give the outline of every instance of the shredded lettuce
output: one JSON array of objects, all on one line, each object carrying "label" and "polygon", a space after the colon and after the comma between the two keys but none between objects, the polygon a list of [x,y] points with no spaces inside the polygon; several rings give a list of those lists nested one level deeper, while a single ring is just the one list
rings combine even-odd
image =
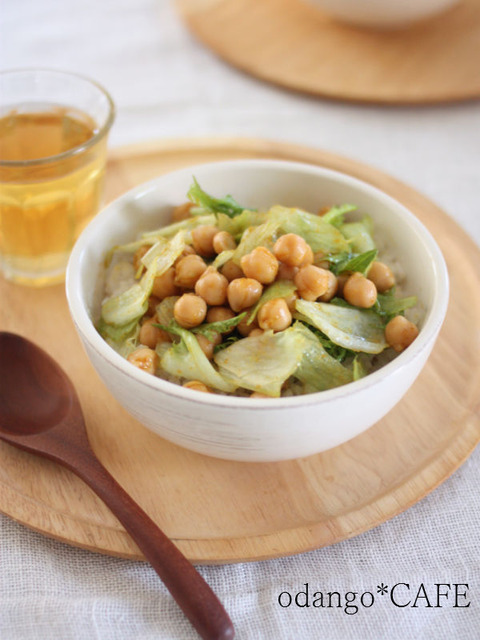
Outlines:
[{"label": "shredded lettuce", "polygon": [[373,249],[360,254],[353,254],[349,253],[341,254],[337,254],[337,256],[326,256],[326,259],[331,262],[331,271],[337,275],[343,272],[351,271],[352,272],[361,272],[364,276],[379,253],[377,250]]},{"label": "shredded lettuce", "polygon": [[349,242],[352,251],[356,253],[364,253],[375,249],[376,247],[373,238],[373,223],[370,216],[364,216],[361,221],[342,224],[339,229],[343,235]]},{"label": "shredded lettuce", "polygon": [[251,324],[254,320],[260,308],[268,301],[277,298],[284,298],[290,296],[296,290],[296,286],[292,281],[280,280],[266,287],[257,303],[253,308],[248,318],[247,325]]},{"label": "shredded lettuce", "polygon": [[308,393],[325,390],[346,384],[353,380],[353,375],[352,370],[342,365],[339,361],[328,354],[315,334],[300,322],[296,322],[293,329],[305,337],[306,345],[301,362],[293,375],[303,383],[304,388],[303,392]]},{"label": "shredded lettuce", "polygon": [[344,222],[344,218],[345,214],[355,211],[357,209],[357,205],[343,204],[345,205],[335,206],[330,208],[322,217],[324,221],[329,223],[335,226],[341,226]]},{"label": "shredded lettuce", "polygon": [[156,307],[156,316],[159,324],[168,325],[174,318],[174,306],[176,302],[180,296],[168,296],[161,301]]},{"label": "shredded lettuce", "polygon": [[160,252],[155,256],[141,280],[119,295],[110,297],[103,303],[101,314],[104,321],[108,324],[121,326],[145,314],[148,308],[148,300],[156,277],[161,275],[170,267],[185,248],[185,231],[179,231],[169,243],[163,245]]},{"label": "shredded lettuce", "polygon": [[327,303],[321,303],[297,300],[296,305],[297,312],[296,317],[316,327],[325,334],[337,345],[353,351],[374,354],[381,353],[388,345],[385,340],[384,325],[381,317],[373,311],[348,308]]},{"label": "shredded lettuce", "polygon": [[242,206],[230,195],[228,195],[221,199],[215,198],[206,193],[200,186],[194,176],[193,179],[193,183],[187,194],[188,198],[198,206],[202,207],[216,213],[222,213],[232,218],[242,213],[246,208]]},{"label": "shredded lettuce", "polygon": [[273,246],[280,223],[279,219],[268,219],[267,222],[257,226],[249,227],[244,233],[241,240],[234,253],[232,259],[235,264],[240,265],[241,258],[252,251],[255,247],[262,246],[271,249]]},{"label": "shredded lettuce", "polygon": [[406,310],[417,305],[417,296],[412,296],[401,298],[395,298],[395,287],[392,287],[389,291],[383,294],[377,294],[377,300],[373,308],[384,320],[386,322],[397,315],[401,314]]},{"label": "shredded lettuce", "polygon": [[301,333],[290,327],[284,331],[276,333],[268,331],[258,336],[245,338],[218,352],[214,356],[214,360],[219,368],[219,372],[238,386],[265,394],[274,397],[280,397],[282,384],[294,373],[302,359],[306,344],[306,339]]},{"label": "shredded lettuce", "polygon": [[217,214],[217,225],[220,231],[226,231],[236,238],[239,239],[246,229],[252,226],[257,226],[267,221],[267,213],[245,209],[241,214],[231,218],[225,214],[221,213]]},{"label": "shredded lettuce", "polygon": [[229,331],[233,329],[242,321],[246,314],[246,311],[238,315],[226,320],[202,324],[192,329],[192,332],[204,335],[208,340],[212,340],[216,334],[220,333],[221,334]]},{"label": "shredded lettuce", "polygon": [[273,221],[277,221],[278,225],[284,233],[294,233],[303,237],[311,247],[314,253],[321,251],[326,254],[331,253],[332,254],[350,250],[349,246],[345,238],[337,228],[324,220],[322,216],[315,215],[299,209],[274,206],[269,210],[269,219]]},{"label": "shredded lettuce", "polygon": [[189,380],[198,380],[211,387],[227,393],[233,393],[236,389],[238,385],[226,379],[218,372],[215,369],[202,350],[194,334],[178,325],[170,324],[169,331],[173,331],[180,337],[180,341],[172,346],[163,354],[160,363],[163,370],[172,375]]},{"label": "shredded lettuce", "polygon": [[360,379],[364,377],[368,374],[367,368],[361,358],[360,354],[354,357],[353,364],[353,380],[355,381]]},{"label": "shredded lettuce", "polygon": [[123,342],[134,333],[140,318],[135,318],[126,324],[119,326],[111,325],[106,323],[101,317],[96,328],[104,338],[117,343]]},{"label": "shredded lettuce", "polygon": [[211,266],[218,270],[232,258],[235,252],[234,248],[231,250],[225,250],[218,254],[212,263]]},{"label": "shredded lettuce", "polygon": [[215,215],[211,214],[203,215],[192,217],[186,219],[142,234],[142,238],[141,243],[144,244],[149,240],[154,239],[156,240],[161,237],[171,238],[180,231],[190,231],[200,225],[214,225],[216,221]]}]

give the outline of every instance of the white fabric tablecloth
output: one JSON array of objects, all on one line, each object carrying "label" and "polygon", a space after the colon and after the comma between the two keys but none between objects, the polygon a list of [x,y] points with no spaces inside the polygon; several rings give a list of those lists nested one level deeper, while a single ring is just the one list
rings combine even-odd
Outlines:
[{"label": "white fabric tablecloth", "polygon": [[[77,71],[96,78],[111,91],[119,112],[111,137],[111,146],[151,139],[203,135],[233,135],[269,138],[314,146],[359,159],[392,174],[436,201],[480,243],[480,109],[478,103],[412,108],[354,106],[306,97],[268,86],[227,66],[191,37],[168,0],[42,0],[4,0],[0,6],[0,67],[52,67]],[[299,640],[427,639],[480,639],[480,452],[476,452],[448,481],[404,514],[354,539],[300,556],[255,563],[199,568],[224,603],[235,624],[238,639]],[[1,516],[0,521],[0,640],[83,640],[192,639],[196,636],[149,565],[105,557],[51,541]],[[373,606],[346,613],[344,607],[281,607],[278,601],[280,593],[304,591],[307,583],[311,592],[373,592],[375,599]],[[409,583],[411,604],[401,609],[376,591],[379,584]],[[435,605],[435,583],[451,583],[450,597],[441,599],[442,607],[428,607],[424,596],[413,606],[415,596],[423,584],[431,605]],[[408,602],[406,585],[397,588],[398,605]],[[458,607],[454,607],[453,583],[470,585],[459,589]]]}]

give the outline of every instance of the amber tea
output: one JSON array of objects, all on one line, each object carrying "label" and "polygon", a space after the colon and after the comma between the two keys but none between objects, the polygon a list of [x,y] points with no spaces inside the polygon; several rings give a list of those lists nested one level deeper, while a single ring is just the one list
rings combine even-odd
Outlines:
[{"label": "amber tea", "polygon": [[107,137],[114,118],[114,105],[108,93],[94,81],[73,73],[52,70],[27,69],[0,72],[0,269],[6,278],[20,283],[39,286],[63,280],[69,255],[75,241],[83,228],[99,209],[105,166]]},{"label": "amber tea", "polygon": [[[98,210],[104,173],[106,146],[105,138],[99,144],[82,146],[93,138],[97,130],[95,122],[87,115],[71,108],[53,106],[40,108],[32,106],[13,109],[0,119],[0,251],[4,271],[8,277],[10,270],[14,275],[14,279],[28,283],[44,284],[62,279],[69,253],[75,240],[85,225]],[[79,148],[77,153],[66,153]]]}]

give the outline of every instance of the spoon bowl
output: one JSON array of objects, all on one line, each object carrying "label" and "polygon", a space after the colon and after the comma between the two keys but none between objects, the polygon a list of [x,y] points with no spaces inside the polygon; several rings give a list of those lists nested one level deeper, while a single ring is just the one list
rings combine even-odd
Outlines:
[{"label": "spoon bowl", "polygon": [[79,400],[72,383],[60,366],[42,349],[27,339],[12,333],[0,331],[0,439],[19,448],[48,458],[65,466],[85,481],[109,507],[135,541],[201,637],[207,640],[225,640],[235,637],[231,620],[216,596],[194,567],[140,507],[122,488],[99,461],[90,445]]}]

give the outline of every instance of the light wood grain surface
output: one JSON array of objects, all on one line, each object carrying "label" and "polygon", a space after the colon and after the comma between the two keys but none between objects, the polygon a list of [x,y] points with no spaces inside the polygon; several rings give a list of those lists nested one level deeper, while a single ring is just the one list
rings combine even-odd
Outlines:
[{"label": "light wood grain surface", "polygon": [[443,14],[404,29],[384,31],[357,28],[336,22],[303,0],[177,0],[177,7],[186,24],[199,40],[227,62],[252,75],[287,88],[325,97],[351,101],[393,104],[419,104],[455,101],[480,97],[480,1],[464,0]]},{"label": "light wood grain surface", "polygon": [[[480,438],[479,392],[480,388],[480,252],[468,236],[432,202],[395,179],[362,164],[318,150],[266,141],[222,138],[173,141],[120,149],[111,154],[108,168],[107,200],[168,170],[201,162],[235,158],[281,158],[313,163],[343,171],[376,185],[405,204],[428,226],[444,252],[450,274],[452,294],[446,321],[428,364],[406,397],[386,418],[356,439],[323,454],[289,462],[252,464],[218,460],[195,454],[162,440],[130,417],[112,398],[95,373],[83,351],[69,315],[62,285],[42,290],[19,287],[0,280],[0,328],[26,335],[56,357],[76,386],[83,407],[92,445],[105,466],[193,562],[211,564],[268,558],[297,553],[330,544],[368,530],[414,504],[445,479],[465,460]],[[76,546],[133,559],[143,557],[113,515],[79,479],[63,468],[0,443],[0,510],[33,529]]]}]

